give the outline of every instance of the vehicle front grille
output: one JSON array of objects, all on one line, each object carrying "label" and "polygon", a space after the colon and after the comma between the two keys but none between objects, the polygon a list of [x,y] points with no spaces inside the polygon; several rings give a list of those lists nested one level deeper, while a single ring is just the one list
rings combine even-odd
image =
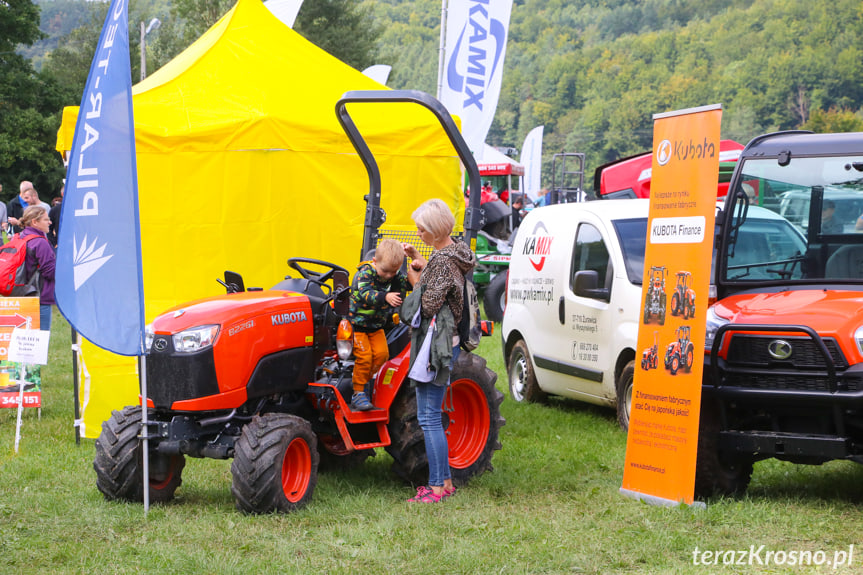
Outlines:
[{"label": "vehicle front grille", "polygon": [[[724,366],[722,385],[760,390],[826,392],[831,391],[827,364],[815,341],[807,337],[742,334],[735,334],[732,339]],[[835,339],[825,337],[824,342],[833,362],[837,378],[836,390],[853,392],[863,389],[863,381],[858,377],[845,376],[844,371],[848,368],[848,364]],[[780,338],[790,343],[793,351],[789,358],[781,361],[770,356],[768,344]]]},{"label": "vehicle front grille", "polygon": [[[731,365],[738,364],[750,366],[761,366],[765,367],[776,364],[791,365],[796,369],[805,369],[826,370],[825,360],[813,339],[806,337],[784,336],[780,337],[773,335],[768,336],[747,334],[736,334],[732,338],[728,354],[727,362]],[[770,356],[768,349],[769,344],[778,338],[790,343],[793,349],[791,357],[786,362],[779,362]],[[825,345],[832,358],[837,371],[845,370],[849,366],[834,338],[823,338]]]}]

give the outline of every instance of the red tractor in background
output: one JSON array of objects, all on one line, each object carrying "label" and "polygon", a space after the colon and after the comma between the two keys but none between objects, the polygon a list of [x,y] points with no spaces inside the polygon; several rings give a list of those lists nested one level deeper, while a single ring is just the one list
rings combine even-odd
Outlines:
[{"label": "red tractor in background", "polygon": [[680,271],[676,273],[677,281],[674,293],[672,294],[671,313],[675,316],[682,315],[684,320],[695,316],[695,292],[692,288],[692,277],[690,272],[686,271]]},{"label": "red tractor in background", "polygon": [[[375,376],[371,392],[375,409],[358,413],[349,409],[352,386],[352,330],[348,320],[350,276],[347,270],[334,264],[307,258],[290,258],[287,264],[299,277],[287,277],[269,289],[245,288],[240,275],[226,271],[224,285],[229,293],[179,305],[157,317],[147,329],[147,424],[143,430],[140,404],[113,412],[96,443],[95,469],[98,489],[110,500],[143,501],[145,487],[152,502],[169,502],[179,487],[186,457],[231,459],[232,491],[238,510],[250,513],[289,512],[306,504],[313,495],[319,468],[357,466],[381,446],[394,458],[393,469],[400,478],[417,485],[427,480],[428,466],[422,429],[418,425],[415,392],[407,381],[410,353],[409,328],[404,324],[389,325],[387,336],[391,358]],[[502,393],[495,388],[496,374],[487,368],[484,358],[463,351],[454,365],[443,409],[453,481],[460,485],[492,468],[491,459],[499,445]],[[389,91],[381,92],[347,92],[337,105],[338,118],[368,170],[370,182],[362,250],[364,256],[387,233],[380,229],[387,216],[380,207],[380,177],[375,160],[347,112],[347,103],[411,102],[425,106],[437,116],[467,170],[473,199],[466,214],[465,235],[469,242],[479,228],[479,177],[475,162],[450,116],[438,101],[421,92]],[[143,476],[143,434],[149,442],[147,480]]]}]

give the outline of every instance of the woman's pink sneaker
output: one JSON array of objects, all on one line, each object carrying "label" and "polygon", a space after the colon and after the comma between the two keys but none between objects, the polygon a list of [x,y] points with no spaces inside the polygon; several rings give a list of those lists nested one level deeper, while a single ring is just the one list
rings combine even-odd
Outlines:
[{"label": "woman's pink sneaker", "polygon": [[407,500],[408,502],[417,503],[433,503],[440,502],[447,495],[436,495],[430,487],[422,486],[417,489],[417,495]]}]

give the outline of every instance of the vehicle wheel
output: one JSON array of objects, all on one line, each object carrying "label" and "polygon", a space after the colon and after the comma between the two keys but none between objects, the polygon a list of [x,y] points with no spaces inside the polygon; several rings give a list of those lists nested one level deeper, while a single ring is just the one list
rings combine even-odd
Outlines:
[{"label": "vehicle wheel", "polygon": [[541,403],[547,401],[547,394],[540,389],[536,380],[535,373],[526,344],[522,339],[515,343],[510,353],[508,365],[508,373],[510,396],[517,402]]},{"label": "vehicle wheel", "polygon": [[293,415],[274,413],[256,416],[244,427],[235,447],[235,455],[231,468],[233,481],[231,490],[238,510],[248,513],[290,512],[304,506],[311,498],[316,485],[319,460],[316,437],[308,421]]},{"label": "vehicle wheel", "polygon": [[694,348],[690,345],[687,349],[686,356],[685,370],[690,371],[693,365],[694,361]]},{"label": "vehicle wheel", "polygon": [[643,322],[645,325],[649,323],[650,316],[649,307],[650,297],[649,299],[649,295],[646,299],[644,306],[643,318]]},{"label": "vehicle wheel", "polygon": [[375,456],[375,449],[369,449],[348,451],[343,440],[338,436],[319,436],[317,446],[319,457],[318,471],[333,472],[345,471],[357,468],[363,465],[367,459]]},{"label": "vehicle wheel", "polygon": [[689,310],[689,318],[694,318],[695,316],[695,305],[694,303],[690,305]]},{"label": "vehicle wheel", "polygon": [[657,368],[658,360],[658,355],[654,355],[652,358],[652,368],[655,369]]},{"label": "vehicle wheel", "polygon": [[680,312],[679,308],[680,304],[679,297],[677,293],[672,295],[671,311],[672,315],[677,316]]},{"label": "vehicle wheel", "polygon": [[684,304],[682,311],[683,318],[684,320],[689,319],[689,307],[685,305]]},{"label": "vehicle wheel", "polygon": [[617,414],[619,425],[624,431],[628,431],[630,416],[633,389],[635,366],[634,361],[630,361],[623,369],[616,383],[617,405]]},{"label": "vehicle wheel", "polygon": [[484,291],[483,300],[484,308],[487,319],[496,322],[501,322],[503,319],[506,297],[506,272],[503,271],[494,276]]},{"label": "vehicle wheel", "polygon": [[672,375],[676,375],[680,365],[679,359],[680,358],[676,355],[671,358],[670,366],[670,370]]},{"label": "vehicle wheel", "polygon": [[[142,479],[143,445],[138,439],[142,417],[141,406],[127,406],[121,411],[113,411],[111,417],[103,423],[101,434],[95,443],[96,453],[93,465],[97,476],[97,487],[107,500],[122,500],[136,502],[143,502],[143,483]],[[151,445],[148,464],[149,486],[149,501],[155,503],[163,503],[171,500],[182,481],[182,471],[185,465],[184,455],[167,456],[156,453]]]},{"label": "vehicle wheel", "polygon": [[729,496],[738,495],[744,493],[749,484],[753,470],[753,461],[751,457],[739,456],[733,458],[724,456],[718,451],[719,418],[716,408],[708,401],[702,403],[698,441],[694,497],[702,499],[715,495]]},{"label": "vehicle wheel", "polygon": [[[484,358],[462,351],[452,372],[451,389],[445,397],[443,422],[449,444],[449,457],[453,482],[457,485],[464,485],[470,479],[492,469],[491,461],[493,453],[501,447],[498,440],[500,428],[506,423],[499,411],[504,395],[495,388],[496,374],[487,368]],[[391,438],[391,445],[385,448],[394,460],[392,469],[398,476],[415,486],[428,482],[428,462],[425,450],[424,436],[417,420],[416,392],[405,382],[392,404],[388,428]]]}]

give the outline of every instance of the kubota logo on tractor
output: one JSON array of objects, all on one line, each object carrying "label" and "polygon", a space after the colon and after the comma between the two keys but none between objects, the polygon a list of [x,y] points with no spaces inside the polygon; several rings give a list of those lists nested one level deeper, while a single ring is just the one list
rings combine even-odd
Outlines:
[{"label": "kubota logo on tractor", "polygon": [[541,271],[544,266],[546,258],[550,254],[553,237],[549,234],[547,229],[542,222],[538,222],[535,227],[532,234],[526,237],[523,246],[523,254],[528,256],[530,263],[537,271]]}]

